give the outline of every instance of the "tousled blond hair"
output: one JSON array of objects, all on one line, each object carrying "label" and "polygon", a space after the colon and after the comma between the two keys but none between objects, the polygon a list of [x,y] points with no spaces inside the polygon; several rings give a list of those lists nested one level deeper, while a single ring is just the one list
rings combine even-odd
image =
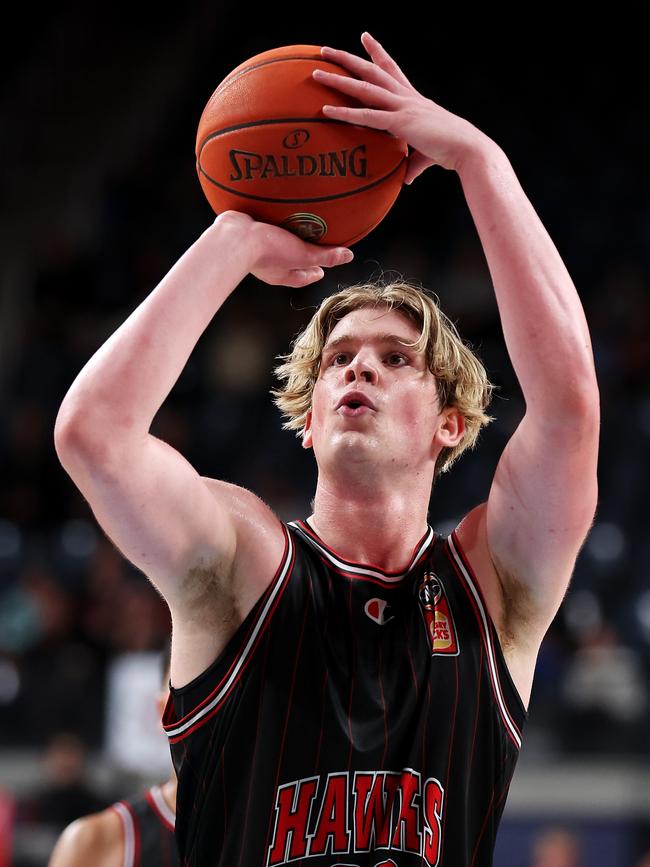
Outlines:
[{"label": "tousled blond hair", "polygon": [[285,384],[279,389],[270,389],[275,404],[288,419],[281,427],[297,431],[297,436],[302,437],[307,414],[311,406],[313,389],[319,373],[322,351],[334,326],[348,313],[361,308],[375,308],[385,305],[406,315],[420,330],[418,341],[405,343],[417,353],[426,353],[426,363],[436,379],[440,410],[452,406],[458,408],[465,420],[465,434],[455,447],[442,449],[436,461],[434,480],[453,465],[463,452],[474,447],[481,429],[495,419],[485,413],[495,387],[488,379],[484,365],[460,336],[454,324],[439,307],[437,295],[402,279],[354,284],[341,289],[323,300],[306,327],[294,340],[290,352],[276,357],[285,360],[272,371]]}]

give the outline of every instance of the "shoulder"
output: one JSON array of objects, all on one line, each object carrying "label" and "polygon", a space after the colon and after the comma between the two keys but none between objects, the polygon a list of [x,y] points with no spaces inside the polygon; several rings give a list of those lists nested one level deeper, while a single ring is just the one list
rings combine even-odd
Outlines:
[{"label": "shoulder", "polygon": [[279,551],[285,547],[285,536],[282,521],[262,498],[245,487],[209,477],[201,477],[211,493],[230,514],[236,529],[238,545],[238,549],[252,547],[257,549],[261,547]]},{"label": "shoulder", "polygon": [[[287,540],[287,532],[281,520],[267,503],[259,496],[243,486],[207,477],[201,477],[212,494],[229,513],[234,526],[237,540],[235,562],[233,566],[233,588],[235,592],[239,590],[255,592],[265,588],[271,581],[284,554]],[[252,581],[255,586],[249,588]]]},{"label": "shoulder", "polygon": [[122,862],[123,842],[123,833],[120,817],[112,806],[103,811],[76,819],[64,829],[52,853],[48,867],[86,867],[90,862],[97,867],[120,867]]}]

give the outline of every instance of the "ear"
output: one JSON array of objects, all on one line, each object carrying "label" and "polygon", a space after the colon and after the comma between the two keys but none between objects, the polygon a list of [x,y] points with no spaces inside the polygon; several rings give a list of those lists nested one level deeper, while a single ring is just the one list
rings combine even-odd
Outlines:
[{"label": "ear", "polygon": [[311,409],[307,411],[304,428],[303,435],[302,445],[304,449],[312,448],[313,444],[311,428],[312,415],[312,411]]},{"label": "ear", "polygon": [[466,430],[464,417],[457,407],[450,406],[442,410],[440,423],[436,435],[436,439],[442,447],[451,448],[457,445],[461,440]]}]

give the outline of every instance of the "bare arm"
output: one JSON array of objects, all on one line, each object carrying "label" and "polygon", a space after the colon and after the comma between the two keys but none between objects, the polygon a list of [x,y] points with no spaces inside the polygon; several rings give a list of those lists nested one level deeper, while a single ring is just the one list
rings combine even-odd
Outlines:
[{"label": "bare arm", "polygon": [[101,812],[79,818],[66,827],[59,838],[51,854],[47,867],[87,867],[91,864],[95,867],[120,867],[123,863],[123,852],[124,846],[123,833],[119,817],[113,809],[107,809]]},{"label": "bare arm", "polygon": [[592,524],[597,504],[597,467],[600,419],[598,389],[589,331],[579,295],[558,252],[519,183],[504,152],[492,143],[472,151],[459,163],[458,172],[484,250],[493,282],[507,348],[527,405],[524,418],[506,446],[495,473],[485,512],[487,540],[492,557],[508,596],[524,600],[528,617],[545,632],[566,591],[578,553]]},{"label": "bare arm", "polygon": [[303,286],[323,277],[322,267],[350,261],[335,248],[309,244],[282,229],[258,222],[239,212],[225,212],[204,232],[149,295],[85,365],[64,398],[55,425],[55,447],[62,464],[89,503],[99,523],[121,552],[155,584],[175,614],[186,619],[206,610],[206,598],[220,588],[225,592],[237,550],[237,528],[245,521],[259,522],[268,532],[274,515],[257,496],[236,486],[204,478],[172,447],[148,433],[152,420],[180,374],[196,342],[228,296],[249,272],[272,285]]},{"label": "bare arm", "polygon": [[327,104],[327,88],[335,88],[361,101],[362,107],[323,107],[327,117],[385,130],[407,141],[413,149],[404,181],[408,184],[432,164],[458,172],[490,269],[508,351],[526,401],[526,415],[509,442],[498,465],[487,504],[480,514],[488,519],[485,537],[503,585],[503,598],[525,608],[528,620],[543,630],[551,620],[566,589],[578,553],[594,518],[597,500],[596,474],[599,430],[599,397],[589,333],[579,296],[555,246],[522,189],[507,158],[499,146],[474,125],[418,93],[389,53],[368,33],[361,38],[371,60],[325,46],[322,55],[346,67],[356,78],[320,71],[312,73],[323,85],[323,103]]}]

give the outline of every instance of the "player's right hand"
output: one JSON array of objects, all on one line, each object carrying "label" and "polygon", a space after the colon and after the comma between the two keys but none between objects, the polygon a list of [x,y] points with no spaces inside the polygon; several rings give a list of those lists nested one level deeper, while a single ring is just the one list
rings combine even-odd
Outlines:
[{"label": "player's right hand", "polygon": [[217,219],[237,220],[250,231],[252,263],[249,272],[259,279],[271,285],[283,285],[293,287],[302,287],[322,279],[325,267],[332,267],[350,262],[354,255],[349,248],[332,245],[321,245],[305,241],[289,231],[274,225],[258,221],[243,212],[230,210],[222,213]]}]

